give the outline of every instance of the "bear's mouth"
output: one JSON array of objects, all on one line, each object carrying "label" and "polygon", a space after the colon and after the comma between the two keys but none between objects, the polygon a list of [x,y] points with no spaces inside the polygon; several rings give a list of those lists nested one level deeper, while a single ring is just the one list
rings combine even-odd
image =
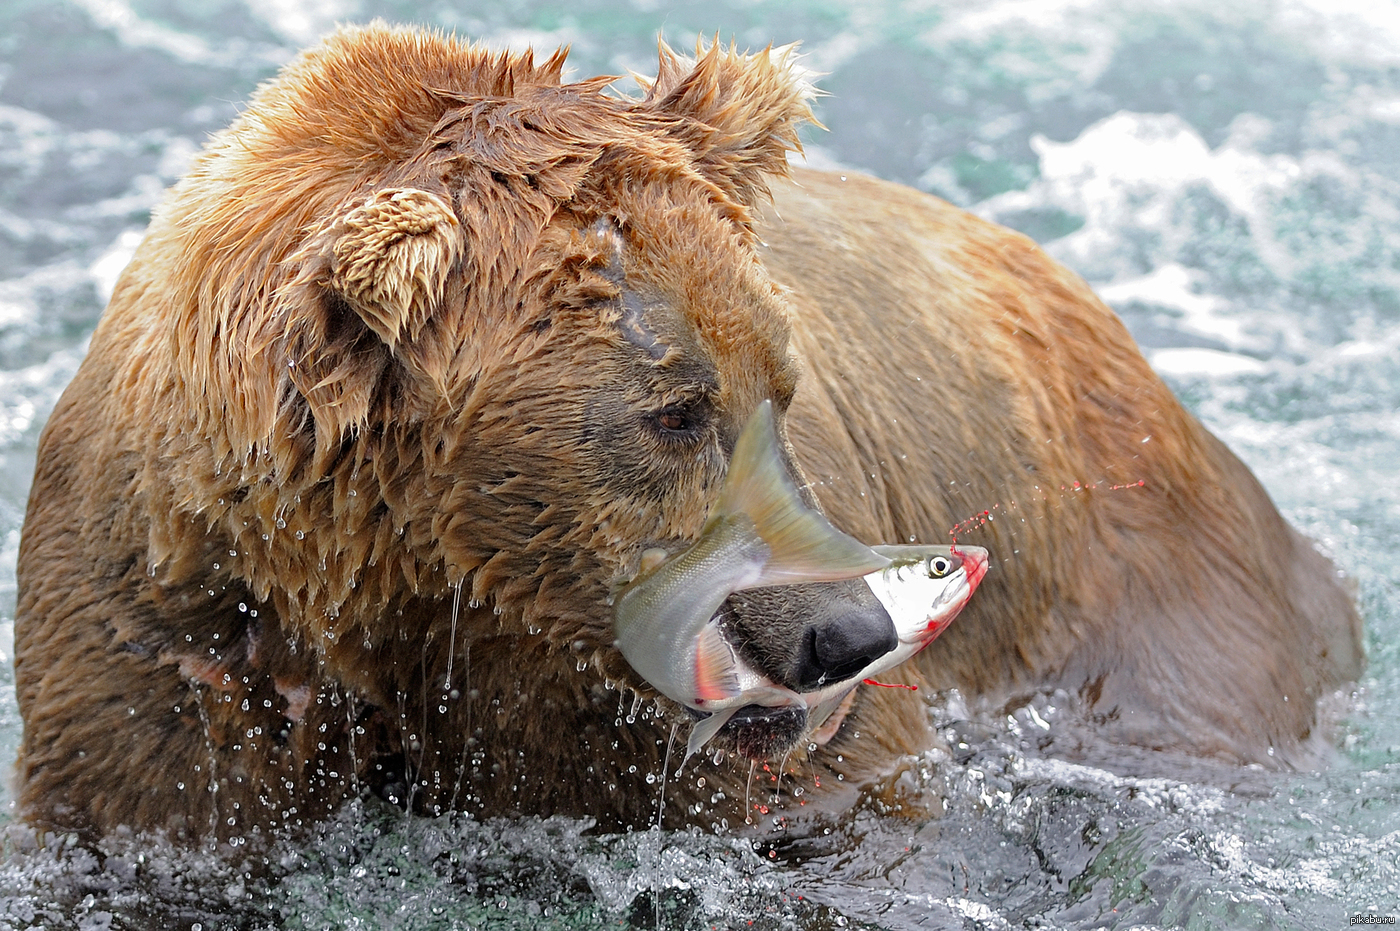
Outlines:
[{"label": "bear's mouth", "polygon": [[[757,703],[745,705],[728,713],[727,719],[714,734],[715,739],[728,744],[736,751],[752,760],[772,759],[788,753],[801,742],[823,746],[834,737],[852,706],[856,693],[855,682],[850,682],[849,687],[828,689],[827,701],[817,701],[815,708],[804,704],[762,705]],[[692,708],[686,708],[695,719],[696,726],[712,716]]]},{"label": "bear's mouth", "polygon": [[732,744],[738,753],[753,760],[762,760],[781,755],[791,749],[805,733],[808,719],[807,709],[798,705],[776,706],[749,705],[739,708],[719,731],[719,736]]}]

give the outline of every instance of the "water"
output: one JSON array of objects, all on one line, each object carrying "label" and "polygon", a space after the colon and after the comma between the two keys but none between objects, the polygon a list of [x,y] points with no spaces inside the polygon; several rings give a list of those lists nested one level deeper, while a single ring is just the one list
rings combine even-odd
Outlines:
[{"label": "water", "polygon": [[1359,913],[1400,914],[1400,483],[1400,10],[1372,3],[940,2],[669,4],[662,0],[495,4],[245,0],[217,3],[11,0],[0,9],[0,654],[0,758],[12,760],[19,733],[10,668],[16,546],[39,428],[77,364],[106,296],[159,198],[207,133],[227,123],[255,84],[338,19],[424,21],[502,45],[572,43],[575,75],[651,69],[658,30],[679,46],[716,31],[753,47],[800,39],[827,92],[817,110],[830,132],[808,132],[808,159],[908,182],[1027,232],[1092,282],[1129,323],[1151,361],[1189,406],[1255,470],[1286,515],[1325,547],[1358,582],[1371,662],[1355,696],[1339,701],[1335,764],[1324,772],[1278,775],[1078,747],[1077,765],[1063,761],[1073,706],[1049,694],[1003,718],[967,712],[957,695],[930,696],[928,712],[946,743],[871,791],[852,812],[809,836],[767,844],[681,832],[598,835],[583,821],[413,820],[380,808],[350,810],[313,840],[247,862],[114,840],[95,852],[36,841],[11,823],[0,865],[0,927],[575,928],[608,926],[726,928],[1334,928]]}]

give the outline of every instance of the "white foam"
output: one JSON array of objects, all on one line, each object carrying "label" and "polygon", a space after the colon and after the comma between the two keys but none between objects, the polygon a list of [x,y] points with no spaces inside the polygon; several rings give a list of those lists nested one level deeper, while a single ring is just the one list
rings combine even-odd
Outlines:
[{"label": "white foam", "polygon": [[1148,274],[1102,286],[1098,290],[1099,296],[1109,303],[1120,306],[1136,302],[1173,309],[1182,315],[1184,324],[1195,332],[1219,337],[1230,343],[1240,343],[1245,337],[1240,323],[1225,316],[1229,309],[1229,302],[1205,291],[1205,273],[1170,261]]},{"label": "white foam", "polygon": [[121,273],[129,263],[144,236],[144,230],[125,230],[116,239],[89,268],[89,272],[100,300],[105,305],[110,299],[117,280]]},{"label": "white foam", "polygon": [[[1033,74],[1036,80],[1028,83],[1028,96],[1035,102],[1091,85],[1111,63],[1119,43],[1118,31],[1107,21],[1116,18],[1117,8],[1098,0],[1002,0],[998,2],[948,5],[940,23],[921,37],[924,44],[936,49],[972,42],[982,44],[994,41],[1001,45],[994,62],[1001,70],[1024,77]],[[1015,38],[1026,33],[1032,34],[1031,47],[1051,46],[1053,54],[1048,57],[1020,53]]]},{"label": "white foam", "polygon": [[179,60],[195,64],[209,64],[221,58],[206,41],[200,37],[168,28],[144,19],[124,0],[73,0],[74,4],[85,11],[98,27],[114,33],[124,45],[158,50]]},{"label": "white foam", "polygon": [[243,0],[252,14],[271,28],[278,36],[294,46],[310,45],[334,29],[337,23],[353,19],[360,14],[360,4],[354,0]]},{"label": "white foam", "polygon": [[[1285,187],[1302,173],[1297,161],[1285,155],[1263,155],[1229,142],[1213,152],[1194,128],[1176,114],[1146,114],[1121,111],[1088,127],[1071,142],[1058,143],[1038,134],[1030,143],[1040,158],[1040,178],[1025,191],[1012,192],[987,201],[977,212],[993,215],[1010,211],[1051,205],[1086,219],[1083,228],[1057,241],[1052,250],[1079,268],[1101,265],[1104,257],[1122,253],[1124,227],[1168,228],[1173,220],[1171,208],[1189,186],[1203,186],[1215,192],[1232,210],[1249,220],[1251,233],[1272,239],[1271,233],[1260,220],[1261,195]],[[1245,126],[1251,136],[1258,130],[1246,122]],[[1132,269],[1132,264],[1121,263],[1122,270]]]},{"label": "white foam", "polygon": [[1239,354],[1206,348],[1166,348],[1149,352],[1147,356],[1149,362],[1158,373],[1170,375],[1201,375],[1219,377],[1261,373],[1267,370],[1267,365],[1259,360]]}]

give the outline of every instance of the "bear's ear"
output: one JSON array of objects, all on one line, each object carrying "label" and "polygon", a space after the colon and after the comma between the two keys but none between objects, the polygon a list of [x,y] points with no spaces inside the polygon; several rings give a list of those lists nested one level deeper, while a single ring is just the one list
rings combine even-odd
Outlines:
[{"label": "bear's ear", "polygon": [[[333,212],[285,263],[291,275],[276,290],[277,313],[270,314],[266,349],[275,341],[282,345],[287,367],[280,371],[299,396],[304,397],[315,420],[318,457],[334,449],[343,436],[366,426],[385,376],[400,364],[433,387],[419,399],[426,405],[446,392],[444,349],[425,332],[451,299],[448,293],[453,275],[466,257],[462,224],[444,196],[417,188],[389,187],[347,202]],[[374,352],[373,342],[384,348]]]},{"label": "bear's ear", "polygon": [[392,351],[401,338],[415,339],[442,297],[446,279],[461,257],[463,240],[459,221],[449,205],[438,195],[412,188],[396,188],[377,191],[368,200],[339,217],[331,229],[329,284]]},{"label": "bear's ear", "polygon": [[676,54],[664,41],[660,42],[657,80],[651,83],[642,105],[681,119],[672,134],[696,155],[696,168],[746,207],[768,196],[767,175],[786,177],[788,151],[802,151],[797,129],[806,121],[818,126],[809,104],[817,95],[808,72],[796,63],[795,45],[769,49],[752,56],[738,53],[733,45],[724,51],[717,41],[706,50],[699,44],[695,61]]}]

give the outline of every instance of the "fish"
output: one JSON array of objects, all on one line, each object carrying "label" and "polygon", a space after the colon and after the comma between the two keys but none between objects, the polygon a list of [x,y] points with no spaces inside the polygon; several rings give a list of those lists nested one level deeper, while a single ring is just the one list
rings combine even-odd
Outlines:
[{"label": "fish", "polygon": [[696,542],[672,558],[659,549],[643,553],[639,574],[614,597],[614,643],[635,671],[662,694],[693,709],[707,713],[728,707],[747,693],[761,694],[771,704],[801,702],[800,696],[750,669],[725,638],[716,615],[723,602],[736,590],[852,578],[889,567],[891,560],[835,528],[824,516],[805,504],[781,460],[771,401],[764,400],[749,419],[736,443],[721,492]]},{"label": "fish", "polygon": [[[682,765],[711,739],[740,708],[800,706],[807,710],[809,728],[820,726],[862,680],[898,665],[933,642],[966,604],[987,570],[988,551],[974,546],[895,545],[868,546],[835,528],[822,514],[806,505],[782,463],[771,404],[764,400],[746,424],[733,452],[723,488],[697,540],[676,556],[656,548],[642,553],[638,575],[623,585],[614,598],[614,644],[636,672],[660,693],[703,716],[692,727]],[[899,645],[852,675],[804,693],[774,682],[741,658],[720,629],[719,608],[732,593],[752,588],[862,578],[894,621]]]},{"label": "fish", "polygon": [[898,640],[897,646],[854,673],[813,690],[798,693],[774,683],[745,664],[738,671],[741,692],[737,698],[711,704],[712,714],[692,726],[684,762],[713,738],[740,708],[752,705],[774,707],[800,705],[807,709],[807,730],[816,731],[843,703],[847,695],[865,680],[896,667],[927,647],[948,627],[971,598],[989,568],[989,553],[985,548],[967,545],[878,545],[871,549],[890,560],[890,565],[861,577],[893,620]]}]

